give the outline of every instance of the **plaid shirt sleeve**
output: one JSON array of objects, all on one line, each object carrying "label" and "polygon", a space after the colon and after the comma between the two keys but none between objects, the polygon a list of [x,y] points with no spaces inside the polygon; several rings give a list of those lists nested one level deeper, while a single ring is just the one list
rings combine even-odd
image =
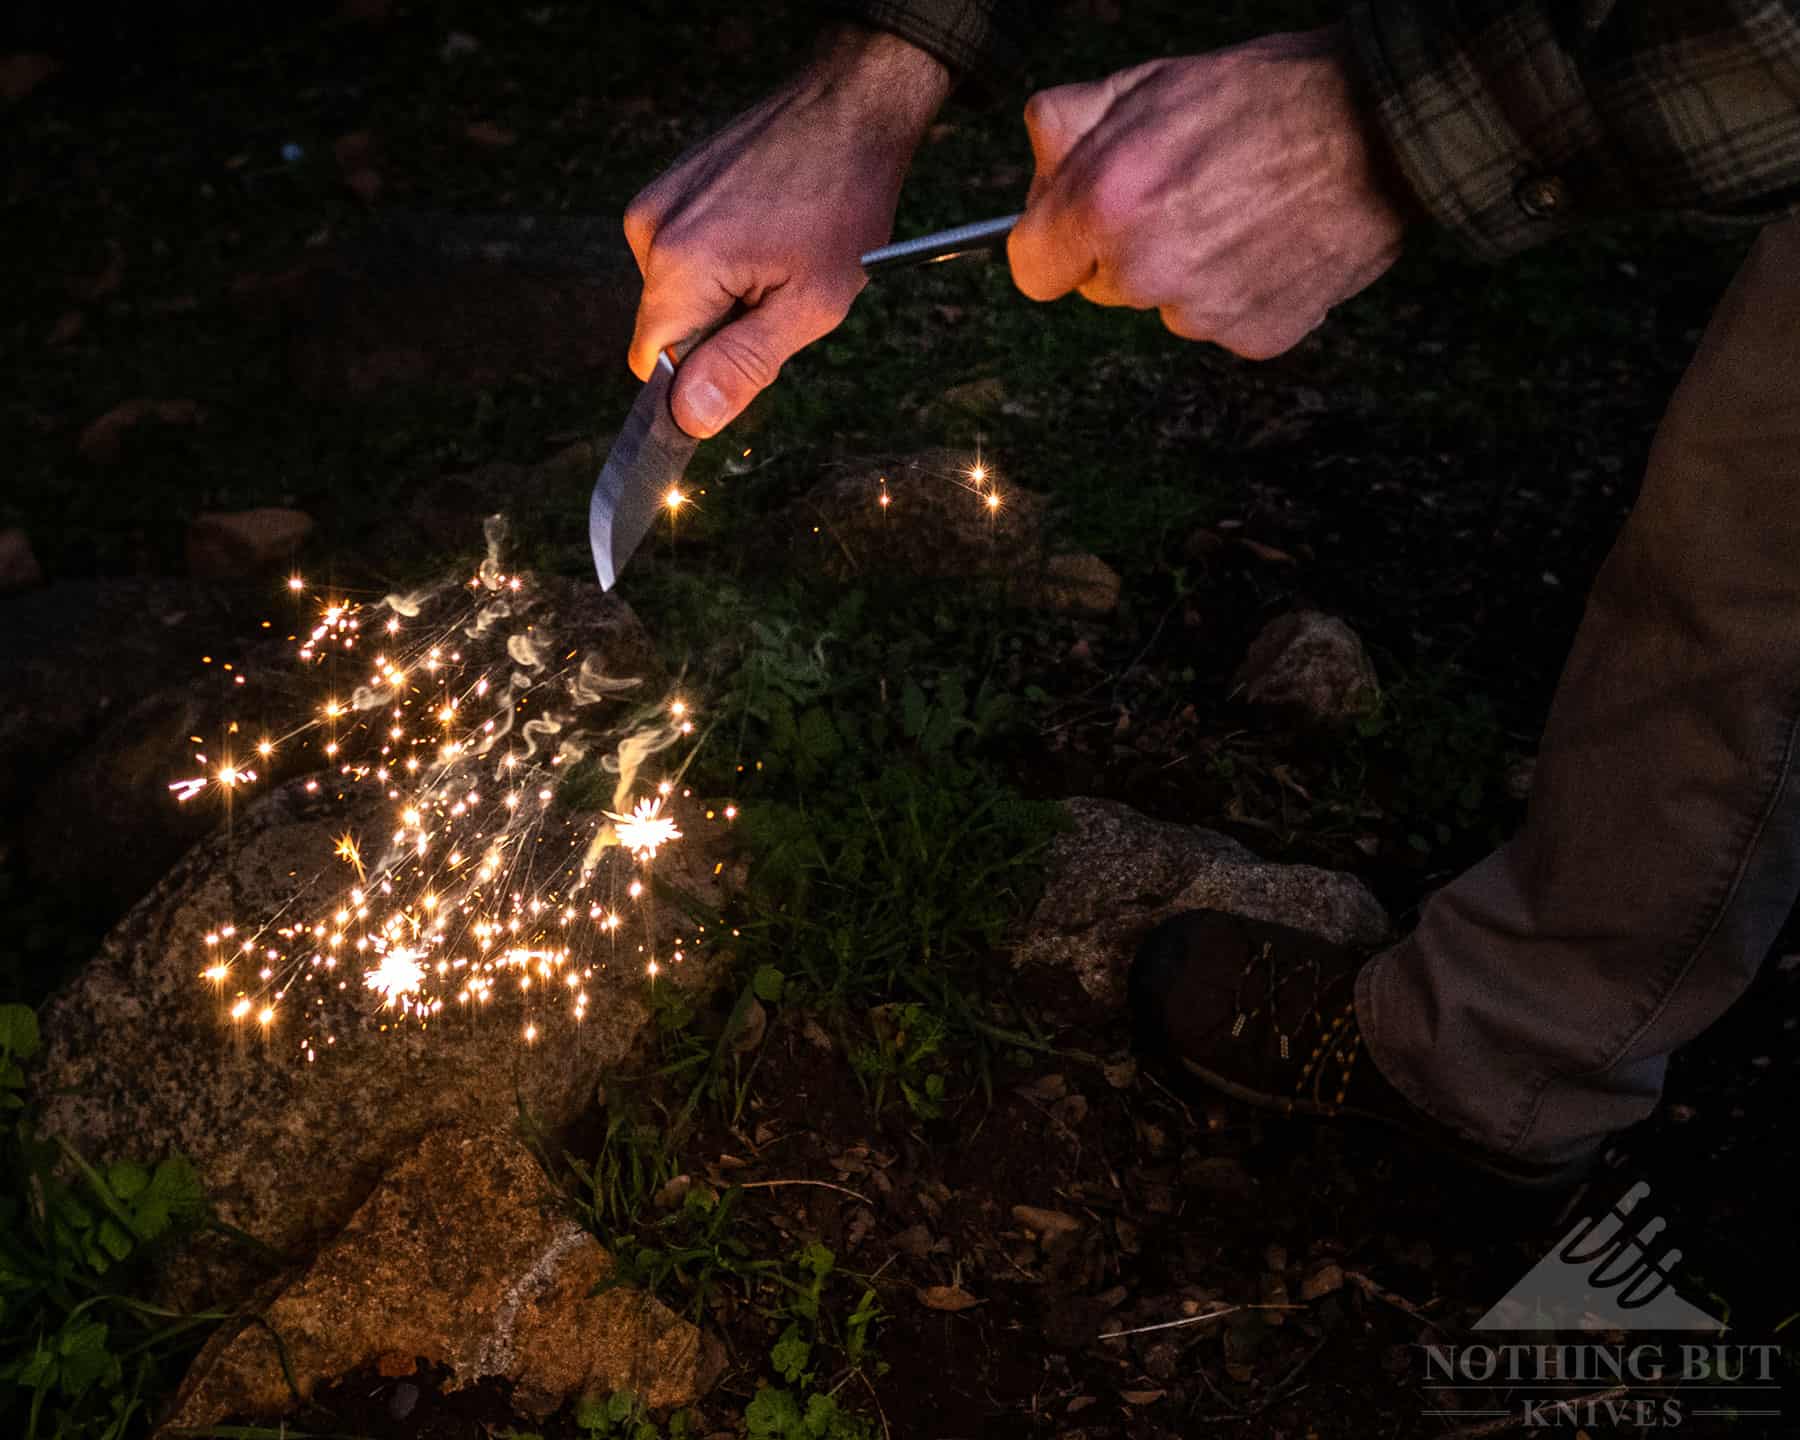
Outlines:
[{"label": "plaid shirt sleeve", "polygon": [[898,35],[937,57],[961,79],[973,81],[981,91],[994,91],[1023,68],[1028,30],[1029,0],[850,0],[828,6],[832,11]]},{"label": "plaid shirt sleeve", "polygon": [[1349,11],[1349,31],[1379,127],[1422,206],[1478,255],[1496,259],[1529,248],[1586,219],[1654,209],[1725,221],[1762,222],[1800,209],[1800,2],[1785,0],[1358,0]]}]

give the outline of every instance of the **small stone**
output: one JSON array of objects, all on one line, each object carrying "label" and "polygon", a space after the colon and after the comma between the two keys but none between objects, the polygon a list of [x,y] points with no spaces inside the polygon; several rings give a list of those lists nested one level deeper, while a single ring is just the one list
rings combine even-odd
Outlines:
[{"label": "small stone", "polygon": [[1098,618],[1112,614],[1117,609],[1122,591],[1122,579],[1118,572],[1096,556],[1085,553],[1066,553],[1050,557],[1035,601],[1042,608],[1061,614]]},{"label": "small stone", "polygon": [[203,514],[190,523],[187,536],[187,557],[190,574],[201,579],[249,579],[291,562],[312,531],[315,523],[303,511],[266,507],[246,511]]},{"label": "small stone", "polygon": [[24,529],[12,527],[0,531],[0,594],[32,587],[42,582],[43,573]]},{"label": "small stone", "polygon": [[1380,698],[1375,670],[1355,632],[1343,620],[1311,609],[1278,616],[1257,635],[1233,680],[1233,695],[1253,705],[1284,713],[1299,722],[1316,727],[1335,727],[1359,717]]},{"label": "small stone", "polygon": [[1505,786],[1508,794],[1515,800],[1524,801],[1529,799],[1535,775],[1536,756],[1529,756],[1521,759],[1510,766],[1505,775]]}]

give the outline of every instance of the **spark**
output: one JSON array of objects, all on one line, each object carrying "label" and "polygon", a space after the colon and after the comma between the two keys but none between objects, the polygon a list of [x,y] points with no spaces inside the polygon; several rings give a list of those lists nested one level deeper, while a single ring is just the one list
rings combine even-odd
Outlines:
[{"label": "spark", "polygon": [[343,859],[355,869],[359,882],[366,882],[366,871],[356,842],[353,836],[347,833],[337,840],[334,852],[338,858]]},{"label": "spark", "polygon": [[661,814],[662,797],[640,799],[629,816],[607,811],[603,813],[614,822],[619,843],[642,860],[653,860],[659,847],[680,838],[681,834],[672,818]]},{"label": "spark", "polygon": [[406,948],[395,948],[384,955],[377,967],[365,973],[364,982],[367,988],[377,991],[382,995],[384,1007],[399,1006],[406,1009],[409,997],[418,991],[425,975],[420,953]]},{"label": "spark", "polygon": [[185,803],[204,790],[209,782],[207,777],[200,776],[169,783],[168,789],[176,794],[177,803]]},{"label": "spark", "polygon": [[985,465],[978,461],[968,470],[968,477],[974,485],[979,486],[985,483],[988,473]]},{"label": "spark", "polygon": [[290,576],[287,582],[287,587],[291,593],[299,593],[303,591],[305,587],[305,583],[303,577],[296,575]]},{"label": "spark", "polygon": [[679,488],[671,486],[665,496],[664,503],[671,512],[677,511],[686,502],[686,498]]},{"label": "spark", "polygon": [[998,510],[1002,505],[1001,497],[995,492],[989,491],[985,497],[985,503],[990,512]]}]

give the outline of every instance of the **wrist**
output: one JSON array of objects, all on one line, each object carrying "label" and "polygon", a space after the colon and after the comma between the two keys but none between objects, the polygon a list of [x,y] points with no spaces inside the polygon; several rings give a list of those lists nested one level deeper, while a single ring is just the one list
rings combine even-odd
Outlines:
[{"label": "wrist", "polygon": [[953,89],[954,78],[948,68],[932,54],[896,34],[844,21],[828,26],[821,34],[816,55],[805,76],[809,82],[843,99],[853,110],[884,126],[898,126],[916,142]]}]

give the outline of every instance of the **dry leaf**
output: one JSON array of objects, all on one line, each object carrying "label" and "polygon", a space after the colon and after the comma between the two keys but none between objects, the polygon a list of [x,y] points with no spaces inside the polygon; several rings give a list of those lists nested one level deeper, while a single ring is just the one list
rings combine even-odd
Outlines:
[{"label": "dry leaf", "polygon": [[1293,556],[1283,550],[1246,538],[1238,538],[1235,543],[1248,550],[1258,558],[1267,562],[1293,565],[1297,563]]},{"label": "dry leaf", "polygon": [[917,1299],[927,1308],[938,1311],[956,1313],[981,1305],[982,1301],[956,1286],[937,1285],[920,1289],[917,1293]]},{"label": "dry leaf", "polygon": [[1026,1205],[1014,1205],[1011,1210],[1012,1219],[1046,1241],[1079,1230],[1082,1222],[1077,1218],[1059,1211]]},{"label": "dry leaf", "polygon": [[80,310],[70,310],[62,314],[47,337],[47,343],[53,346],[66,344],[80,334],[85,324],[85,317]]},{"label": "dry leaf", "polygon": [[490,149],[506,148],[514,144],[518,138],[515,132],[488,121],[478,121],[470,124],[464,130],[465,137],[473,143],[483,148]]},{"label": "dry leaf", "polygon": [[1166,1397],[1166,1390],[1157,1389],[1155,1390],[1129,1390],[1120,1392],[1120,1398],[1128,1404],[1139,1406],[1152,1404]]}]

